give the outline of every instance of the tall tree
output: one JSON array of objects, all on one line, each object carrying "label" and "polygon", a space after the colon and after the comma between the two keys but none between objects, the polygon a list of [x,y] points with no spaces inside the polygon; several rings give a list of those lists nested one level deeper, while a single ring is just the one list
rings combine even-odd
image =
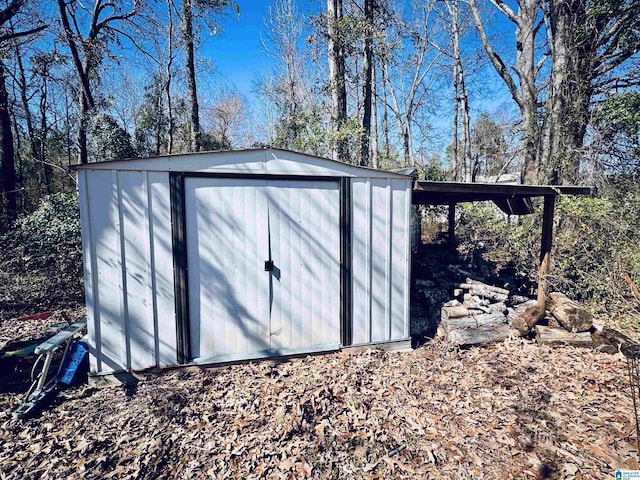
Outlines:
[{"label": "tall tree", "polygon": [[[29,59],[31,70],[31,77],[27,80],[21,60],[17,59],[20,74],[18,83],[21,94],[25,118],[33,160],[40,163],[38,170],[42,172],[41,182],[45,185],[45,190],[49,195],[53,190],[53,165],[47,155],[47,141],[51,126],[56,124],[55,120],[48,116],[53,102],[50,93],[52,81],[52,70],[65,63],[65,59],[55,49],[50,52],[38,52]],[[29,100],[28,90],[29,86],[36,89],[38,101],[37,106],[34,110],[37,114],[33,119]],[[39,120],[39,126],[35,127],[35,120]],[[15,52],[18,53],[18,45]]]},{"label": "tall tree", "polygon": [[[461,43],[461,24],[459,12],[459,0],[447,0],[445,4],[450,18],[450,24],[453,49],[453,82],[454,100],[453,105],[454,109],[453,130],[452,172],[454,180],[462,179],[467,182],[471,181],[472,177],[471,143],[470,130],[469,99],[467,92],[465,78],[465,72],[462,60]],[[460,145],[458,134],[458,128],[460,116],[462,121],[462,149]],[[460,166],[458,160],[462,161]]]},{"label": "tall tree", "polygon": [[442,34],[442,25],[437,23],[433,13],[436,2],[427,2],[413,5],[406,20],[396,15],[393,38],[386,38],[381,57],[383,83],[388,90],[386,107],[390,110],[395,118],[401,141],[404,164],[415,165],[413,143],[413,131],[419,113],[424,110],[428,92],[440,75],[437,73],[441,66],[442,52],[432,48],[431,38]]},{"label": "tall tree", "polygon": [[199,108],[197,94],[196,74],[195,69],[194,48],[193,11],[192,0],[182,0],[182,13],[183,39],[185,47],[185,66],[187,78],[187,86],[189,99],[190,115],[190,150],[196,152],[200,150],[201,144],[201,130],[199,116]]},{"label": "tall tree", "polygon": [[187,87],[189,100],[190,134],[190,151],[200,151],[202,144],[202,135],[199,115],[198,94],[197,88],[194,50],[196,42],[196,37],[194,31],[194,20],[198,16],[204,21],[212,33],[216,33],[220,26],[216,22],[216,17],[228,7],[232,8],[239,14],[239,8],[237,4],[229,0],[182,0],[182,21],[183,39],[185,50],[185,67],[187,79]]},{"label": "tall tree", "polygon": [[[8,74],[4,60],[0,60],[0,128],[2,187],[6,204],[5,208],[7,221],[16,219],[17,211],[16,178],[14,141],[11,122],[10,103],[6,82]],[[43,24],[24,30],[15,30],[10,22],[23,8],[24,0],[12,0],[4,9],[0,10],[0,53],[5,53],[9,48],[9,41],[35,34],[45,29],[47,25]]]},{"label": "tall tree", "polygon": [[347,120],[346,66],[345,51],[343,36],[343,20],[344,14],[342,0],[327,0],[327,24],[328,46],[329,78],[329,82],[331,93],[331,117],[334,134],[336,138],[335,146],[332,150],[332,158],[336,160],[347,161],[348,157],[347,141],[342,131],[341,131]]},{"label": "tall tree", "polygon": [[[550,78],[546,112],[543,153],[544,174],[551,183],[575,183],[578,179],[584,139],[590,120],[590,107],[593,98],[609,92],[611,88],[625,85],[624,73],[619,70],[640,52],[640,0],[547,0],[544,5],[550,49],[553,61]],[[637,77],[630,83],[638,83]]]},{"label": "tall tree", "polygon": [[364,0],[364,41],[363,64],[363,103],[362,126],[361,149],[361,165],[368,166],[370,161],[371,141],[372,112],[375,100],[373,94],[375,82],[374,71],[374,49],[373,40],[375,0]]},{"label": "tall tree", "polygon": [[538,75],[546,59],[546,55],[537,55],[539,33],[544,24],[538,6],[538,0],[516,0],[517,10],[514,10],[501,0],[488,0],[498,11],[515,26],[516,58],[513,68],[517,79],[512,76],[506,63],[491,43],[486,33],[483,20],[476,0],[468,0],[482,44],[494,68],[507,87],[520,112],[521,121],[522,181],[535,184],[538,180],[539,166],[540,126],[538,121],[539,91]]},{"label": "tall tree", "polygon": [[165,73],[164,90],[167,108],[168,136],[167,153],[172,154],[174,145],[174,132],[175,124],[172,99],[171,94],[171,89],[174,72],[173,71],[173,63],[175,58],[174,49],[174,26],[172,0],[167,0],[167,16],[168,20],[167,31],[167,40],[166,51],[167,57],[165,67]]},{"label": "tall tree", "polygon": [[6,80],[7,74],[4,62],[0,61],[0,128],[2,163],[2,185],[6,203],[6,215],[8,222],[16,219],[17,209],[16,183],[15,160],[15,154],[11,124],[11,119],[9,109],[9,98],[6,85]]},{"label": "tall tree", "polygon": [[[107,44],[119,36],[127,36],[119,27],[121,23],[130,21],[138,12],[138,4],[134,1],[129,7],[106,0],[94,0],[93,8],[89,10],[85,5],[78,0],[57,0],[59,13],[64,35],[70,51],[80,88],[78,98],[80,112],[79,116],[78,133],[79,163],[84,164],[88,163],[87,135],[88,124],[90,115],[96,108],[96,103],[92,85],[93,79],[98,76],[98,69],[108,48]],[[88,18],[81,18],[88,14]]]},{"label": "tall tree", "polygon": [[[14,42],[14,51],[17,67],[17,71],[15,75],[21,103],[27,129],[27,133],[31,155],[34,161],[41,161],[44,159],[40,157],[41,150],[39,147],[39,142],[36,136],[29,98],[28,83],[20,46],[18,42]],[[47,193],[51,193],[50,188],[49,176],[46,168],[42,179],[46,186]],[[13,31],[13,25],[11,22],[11,27]]]},{"label": "tall tree", "polygon": [[165,140],[164,136],[168,129],[168,119],[164,107],[164,90],[165,86],[160,75],[156,75],[152,82],[145,87],[143,103],[137,115],[135,130],[135,150],[138,155],[160,155],[163,151],[165,144]]},{"label": "tall tree", "polygon": [[379,145],[378,134],[379,136],[378,125],[378,103],[377,94],[378,90],[377,86],[376,67],[376,62],[373,60],[372,67],[372,96],[371,119],[371,130],[369,134],[369,139],[370,163],[373,168],[379,168],[379,153],[378,151]]},{"label": "tall tree", "polygon": [[299,46],[303,38],[304,22],[294,0],[276,0],[270,8],[264,21],[266,30],[261,36],[262,46],[265,51],[276,63],[273,73],[267,78],[262,80],[260,84],[261,93],[272,103],[279,115],[277,141],[280,146],[286,148],[298,148],[306,143],[303,138],[306,129],[305,120],[305,115],[311,95],[311,90],[308,84],[308,74],[305,64],[305,60]]}]

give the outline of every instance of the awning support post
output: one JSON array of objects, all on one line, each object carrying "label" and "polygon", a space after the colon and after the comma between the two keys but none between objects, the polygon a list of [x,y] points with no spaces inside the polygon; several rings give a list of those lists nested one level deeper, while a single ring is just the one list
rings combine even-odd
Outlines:
[{"label": "awning support post", "polygon": [[540,262],[538,277],[538,293],[537,300],[539,308],[544,308],[548,286],[546,278],[549,272],[551,264],[551,254],[553,234],[553,224],[555,201],[555,195],[544,195],[544,204],[541,241]]},{"label": "awning support post", "polygon": [[455,216],[456,204],[451,202],[448,207],[448,243],[449,249],[453,251],[456,249],[455,226]]}]

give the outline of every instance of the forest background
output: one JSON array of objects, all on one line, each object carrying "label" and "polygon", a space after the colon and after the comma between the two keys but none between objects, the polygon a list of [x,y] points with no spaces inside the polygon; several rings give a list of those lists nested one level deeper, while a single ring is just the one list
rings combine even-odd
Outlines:
[{"label": "forest background", "polygon": [[[131,157],[271,145],[376,168],[416,167],[422,179],[490,182],[508,173],[528,184],[586,184],[596,186],[591,199],[561,199],[556,216],[556,261],[549,283],[626,328],[638,328],[640,319],[640,0],[326,0],[255,2],[204,0],[77,1],[0,0],[0,238],[0,319],[24,312],[83,302],[79,217],[72,164]],[[535,279],[540,219],[534,214],[514,223],[487,205],[467,205],[458,214],[458,228],[465,253],[507,251],[514,270]],[[257,9],[265,14],[256,36],[258,68],[242,77],[218,67],[217,56],[228,66],[249,56],[241,41],[223,43],[225,31],[256,15]]]}]

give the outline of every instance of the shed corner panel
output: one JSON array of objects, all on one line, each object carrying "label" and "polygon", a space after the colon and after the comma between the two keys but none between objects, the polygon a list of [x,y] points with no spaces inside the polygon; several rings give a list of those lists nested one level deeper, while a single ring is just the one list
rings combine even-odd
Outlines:
[{"label": "shed corner panel", "polygon": [[407,339],[409,330],[409,297],[410,255],[409,246],[411,179],[385,178],[353,178],[352,183],[352,288],[353,344],[362,344]]}]

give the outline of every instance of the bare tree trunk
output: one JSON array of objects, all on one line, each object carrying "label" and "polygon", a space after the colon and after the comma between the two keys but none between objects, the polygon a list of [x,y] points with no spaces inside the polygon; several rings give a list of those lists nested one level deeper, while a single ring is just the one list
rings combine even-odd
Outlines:
[{"label": "bare tree trunk", "polygon": [[520,82],[523,106],[522,111],[522,137],[524,149],[522,179],[524,183],[539,183],[539,145],[540,134],[538,120],[538,90],[536,84],[535,44],[535,36],[537,4],[537,0],[520,0],[519,5],[518,16],[519,20],[516,32],[516,40],[522,48],[517,49],[516,68]]},{"label": "bare tree trunk", "polygon": [[87,141],[87,113],[93,105],[93,99],[88,76],[78,50],[73,32],[68,18],[65,0],[58,0],[58,6],[62,24],[78,78],[81,87],[78,93],[79,97],[80,113],[78,123],[78,130],[77,137],[79,152],[79,156],[78,160],[82,164],[88,163]]},{"label": "bare tree trunk", "polygon": [[168,138],[167,153],[173,153],[173,146],[174,140],[173,136],[175,127],[174,123],[171,94],[172,73],[171,69],[173,60],[173,15],[172,0],[167,0],[168,22],[169,20],[168,31],[168,58],[166,68],[166,73],[165,92],[167,105],[168,127]]},{"label": "bare tree trunk", "polygon": [[370,145],[373,99],[373,82],[375,81],[373,75],[373,31],[373,0],[364,0],[365,30],[363,65],[363,113],[362,122],[363,132],[361,140],[361,165],[367,166],[370,161]]},{"label": "bare tree trunk", "polygon": [[2,165],[1,164],[2,176],[2,186],[5,197],[6,218],[10,222],[16,219],[17,213],[16,179],[13,137],[9,107],[9,99],[6,84],[6,69],[4,63],[0,60],[0,126]]},{"label": "bare tree trunk", "polygon": [[[359,120],[362,116],[362,109],[363,103],[360,98],[360,92],[362,87],[361,82],[363,74],[360,70],[360,59],[357,55],[353,57],[351,67],[353,78],[350,85],[353,85],[350,91],[354,101],[355,114],[354,117]],[[346,84],[346,78],[345,80],[345,86]],[[346,72],[346,66],[345,69]]]},{"label": "bare tree trunk", "polygon": [[382,122],[382,126],[384,138],[384,150],[385,160],[389,162],[390,156],[390,136],[388,114],[388,98],[387,96],[388,82],[386,74],[386,67],[384,63],[382,66],[383,96],[383,100],[382,103],[384,107],[383,114]]},{"label": "bare tree trunk", "polygon": [[[460,29],[458,0],[453,0],[446,3],[451,19],[451,24],[453,40],[454,70],[454,152],[455,160],[454,179],[458,179],[458,167],[457,162],[459,158],[462,160],[462,165],[460,178],[467,183],[474,180],[471,152],[471,134],[469,108],[469,101],[466,89],[460,42]],[[463,141],[461,153],[458,137],[458,114],[461,113]]]},{"label": "bare tree trunk", "polygon": [[[78,78],[81,88],[81,93],[85,98],[90,107],[93,108],[94,104],[93,98],[90,86],[89,76],[86,67],[91,63],[87,60],[83,63],[81,59],[71,26],[68,18],[65,0],[58,0],[58,4],[60,16],[67,40],[72,56],[73,62],[79,78]],[[88,42],[94,40],[97,33],[92,23],[92,30],[89,35]],[[97,18],[93,18],[94,22],[97,22]]]},{"label": "bare tree trunk", "polygon": [[371,127],[370,143],[371,161],[372,168],[379,168],[378,155],[378,136],[377,103],[377,88],[376,67],[375,60],[372,64],[372,104]]},{"label": "bare tree trunk", "polygon": [[38,143],[39,151],[39,159],[44,162],[43,164],[43,168],[45,179],[46,190],[48,194],[52,193],[52,188],[53,172],[51,166],[47,164],[46,145],[46,141],[48,134],[49,124],[47,115],[48,101],[48,91],[47,74],[43,75],[39,106],[40,118],[40,138]]},{"label": "bare tree trunk", "polygon": [[404,164],[407,165],[414,166],[415,162],[411,154],[412,150],[411,118],[408,115],[403,123],[402,137]]},{"label": "bare tree trunk", "polygon": [[454,48],[453,83],[453,116],[452,131],[451,174],[453,182],[459,179],[458,165],[459,153],[459,147],[458,128],[460,107],[459,88],[459,64],[457,54],[459,50],[459,35],[458,12],[458,7],[457,0],[450,2],[446,2],[447,8],[451,17],[451,23],[453,36]]},{"label": "bare tree trunk", "polygon": [[460,65],[459,73],[460,77],[459,86],[460,89],[463,137],[463,160],[464,182],[470,182],[475,180],[474,170],[475,170],[471,153],[471,133],[469,107],[469,102],[465,84],[462,66]]},{"label": "bare tree trunk", "polygon": [[80,103],[80,112],[77,137],[79,152],[79,160],[81,164],[87,164],[88,162],[87,128],[89,119],[89,109],[86,98],[82,92],[80,92],[79,105]]},{"label": "bare tree trunk", "polygon": [[[20,92],[20,97],[22,105],[24,111],[25,119],[29,141],[30,150],[34,161],[42,160],[40,157],[38,143],[34,132],[32,116],[28,98],[26,77],[21,54],[17,42],[14,47],[15,47],[16,60],[18,68],[18,81],[17,81]],[[49,186],[46,173],[43,168],[43,177],[40,179],[44,181],[49,191]],[[44,167],[43,163],[40,167]]]},{"label": "bare tree trunk", "polygon": [[402,139],[402,144],[404,164],[407,165],[414,166],[413,159],[411,156],[411,109],[409,109],[404,113],[401,111],[397,96],[394,89],[389,80],[388,68],[386,64],[383,67],[383,75],[389,88],[394,107],[392,110],[396,119],[399,133]]},{"label": "bare tree trunk", "polygon": [[170,91],[171,83],[171,76],[168,76],[166,82],[166,89],[165,87],[166,95],[167,106],[168,124],[168,138],[167,153],[171,154],[173,153],[175,121],[173,116],[173,112],[171,95]]},{"label": "bare tree trunk", "polygon": [[[154,153],[156,156],[160,155],[163,141],[163,126],[160,124],[155,124],[155,144]],[[154,99],[156,104],[154,108],[158,112],[162,112],[163,106],[163,92],[159,91],[155,96],[156,98]]]},{"label": "bare tree trunk", "polygon": [[[17,164],[16,175],[16,189],[24,186],[24,169],[22,157],[20,153],[22,149],[20,134],[17,123],[15,110],[14,112],[13,108],[10,112],[11,116],[11,121],[13,129],[13,136],[15,143],[14,147],[15,159],[14,164]],[[19,202],[17,198],[18,209],[24,209],[25,205],[25,197],[23,193]]]},{"label": "bare tree trunk", "polygon": [[192,4],[191,0],[182,0],[183,20],[183,33],[185,48],[186,63],[185,67],[187,75],[187,87],[189,99],[190,117],[190,149],[195,152],[199,151],[201,147],[201,134],[199,116],[199,109],[197,96],[196,75],[195,71],[194,50],[193,15]]},{"label": "bare tree trunk", "polygon": [[65,95],[65,134],[67,157],[67,164],[71,166],[72,156],[72,146],[71,123],[71,109],[73,102],[73,100],[69,93],[69,95]]},{"label": "bare tree trunk", "polygon": [[459,112],[459,95],[458,93],[459,89],[458,85],[457,64],[454,64],[453,83],[453,111],[452,134],[451,162],[450,173],[453,181],[457,181],[459,177],[458,173],[459,143],[458,134]]},{"label": "bare tree trunk", "polygon": [[343,5],[342,0],[327,0],[328,28],[328,54],[332,104],[331,113],[332,121],[337,138],[336,144],[333,150],[332,155],[333,159],[343,161],[347,161],[347,143],[341,130],[346,121],[347,113],[347,105],[345,72],[346,72],[343,42],[342,36],[340,30],[343,17]]}]

